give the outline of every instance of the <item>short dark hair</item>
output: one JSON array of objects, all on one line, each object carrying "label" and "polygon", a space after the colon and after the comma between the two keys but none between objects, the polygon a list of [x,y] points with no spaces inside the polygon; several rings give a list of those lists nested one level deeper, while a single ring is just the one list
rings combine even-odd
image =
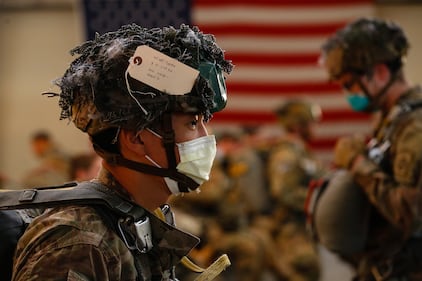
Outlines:
[{"label": "short dark hair", "polygon": [[35,141],[39,140],[43,140],[47,141],[51,140],[51,136],[49,132],[45,130],[39,130],[32,134],[31,139],[31,140]]}]

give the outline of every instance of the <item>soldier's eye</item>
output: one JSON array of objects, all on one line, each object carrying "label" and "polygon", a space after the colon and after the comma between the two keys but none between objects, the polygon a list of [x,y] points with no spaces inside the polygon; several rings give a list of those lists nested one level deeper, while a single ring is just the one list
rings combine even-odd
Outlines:
[{"label": "soldier's eye", "polygon": [[199,121],[199,116],[197,115],[195,115],[191,121],[189,123],[189,127],[192,129],[196,129],[197,126]]},{"label": "soldier's eye", "polygon": [[359,78],[358,77],[354,77],[348,81],[343,83],[342,85],[343,89],[348,90],[346,91],[350,91],[353,87],[358,81]]},{"label": "soldier's eye", "polygon": [[192,120],[190,123],[190,124],[192,127],[196,127],[198,122],[198,120]]}]

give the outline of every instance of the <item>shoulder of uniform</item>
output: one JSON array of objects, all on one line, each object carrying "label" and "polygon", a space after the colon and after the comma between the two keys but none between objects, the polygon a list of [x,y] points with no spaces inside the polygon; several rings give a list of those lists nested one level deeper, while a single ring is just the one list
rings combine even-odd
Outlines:
[{"label": "shoulder of uniform", "polygon": [[55,228],[65,228],[79,231],[80,232],[96,232],[102,234],[106,231],[107,227],[98,213],[95,208],[91,206],[68,205],[49,209],[48,209],[40,216],[34,219],[28,229],[34,228],[41,233],[50,231]]}]

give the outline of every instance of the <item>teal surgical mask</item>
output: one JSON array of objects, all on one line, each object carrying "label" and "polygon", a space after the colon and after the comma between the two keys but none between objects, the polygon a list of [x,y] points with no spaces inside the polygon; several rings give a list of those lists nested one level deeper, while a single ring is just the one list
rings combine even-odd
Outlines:
[{"label": "teal surgical mask", "polygon": [[346,97],[349,104],[354,111],[364,111],[368,108],[370,103],[369,98],[365,95],[357,93],[355,94],[347,94],[347,96]]}]

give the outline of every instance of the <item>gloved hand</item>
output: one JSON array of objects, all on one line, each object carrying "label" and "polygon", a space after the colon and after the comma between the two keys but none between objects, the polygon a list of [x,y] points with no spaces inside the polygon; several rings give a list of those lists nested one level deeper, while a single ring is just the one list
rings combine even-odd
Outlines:
[{"label": "gloved hand", "polygon": [[334,159],[333,161],[336,166],[340,168],[344,168],[349,169],[353,163],[353,161],[357,156],[365,151],[366,146],[364,138],[365,137],[353,135],[355,136],[349,136],[340,138],[336,143],[334,150]]}]

